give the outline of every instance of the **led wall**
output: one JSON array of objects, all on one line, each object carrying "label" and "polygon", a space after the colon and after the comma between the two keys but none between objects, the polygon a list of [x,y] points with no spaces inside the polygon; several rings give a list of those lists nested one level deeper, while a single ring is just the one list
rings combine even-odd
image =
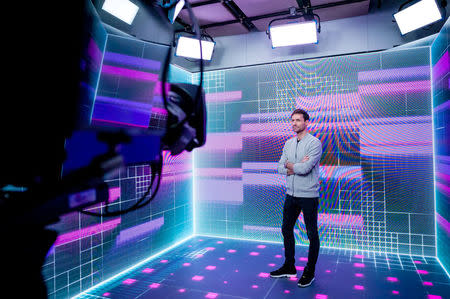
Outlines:
[{"label": "led wall", "polygon": [[[75,213],[63,216],[60,222],[51,227],[60,233],[45,262],[43,273],[46,280],[49,298],[67,298],[77,294],[180,241],[192,235],[193,231],[192,176],[192,153],[184,153],[175,157],[164,151],[163,158],[163,175],[158,194],[151,204],[122,216],[101,218]],[[103,64],[95,102],[91,115],[92,123],[99,125],[142,127],[146,128],[150,124],[155,133],[162,128],[160,121],[168,114],[163,108],[160,91],[161,83],[158,76],[165,58],[166,48],[160,45],[109,35],[103,57]],[[134,204],[146,192],[151,180],[151,170],[148,163],[137,163],[126,168],[117,179],[107,181],[109,188],[109,201],[112,206],[111,210],[122,210]],[[171,67],[169,82],[191,82],[191,74],[179,68]],[[142,151],[150,150],[142,147]]]},{"label": "led wall", "polygon": [[[207,144],[195,152],[196,234],[281,242],[282,207],[285,195],[285,177],[276,173],[277,164],[285,141],[293,135],[289,121],[290,114],[296,108],[306,109],[311,115],[310,132],[323,142],[323,155],[320,162],[321,193],[318,220],[322,246],[435,256],[436,248],[434,210],[430,61],[429,47],[420,48],[246,67],[213,71],[205,73],[205,85],[208,115],[208,129]],[[294,231],[298,244],[308,244],[302,215]]]},{"label": "led wall", "polygon": [[449,62],[449,40],[450,24],[448,20],[431,46],[433,90],[433,107],[434,129],[435,146],[434,150],[435,154],[435,175],[436,209],[437,247],[437,254],[439,259],[448,271],[450,268],[450,199],[450,109],[450,78],[449,73],[450,69]]}]

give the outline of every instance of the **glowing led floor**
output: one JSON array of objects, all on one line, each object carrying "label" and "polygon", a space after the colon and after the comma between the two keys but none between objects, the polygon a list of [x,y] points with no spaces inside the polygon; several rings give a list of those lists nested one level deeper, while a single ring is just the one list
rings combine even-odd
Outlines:
[{"label": "glowing led floor", "polygon": [[[316,271],[316,280],[309,288],[298,288],[296,279],[274,279],[269,277],[269,272],[275,269],[283,263],[283,246],[279,244],[204,237],[194,237],[177,247],[137,268],[133,271],[98,286],[87,293],[81,295],[77,298],[286,298],[290,297],[315,298],[384,298],[388,297],[423,298],[450,298],[450,280],[436,259],[417,256],[364,253],[347,250],[329,249],[321,249]],[[300,276],[307,260],[307,247],[296,246],[298,276]]]}]

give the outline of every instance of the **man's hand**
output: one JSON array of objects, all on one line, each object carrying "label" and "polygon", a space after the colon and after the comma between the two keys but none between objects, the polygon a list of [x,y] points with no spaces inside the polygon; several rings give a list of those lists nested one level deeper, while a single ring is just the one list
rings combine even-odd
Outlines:
[{"label": "man's hand", "polygon": [[287,175],[293,175],[294,173],[293,168],[294,164],[288,161],[286,161],[285,166],[285,167],[287,170]]},{"label": "man's hand", "polygon": [[301,160],[301,163],[305,162],[309,160],[309,158],[310,157],[306,156]]},{"label": "man's hand", "polygon": [[294,164],[288,161],[285,163],[285,168],[287,168],[289,170],[293,171]]}]

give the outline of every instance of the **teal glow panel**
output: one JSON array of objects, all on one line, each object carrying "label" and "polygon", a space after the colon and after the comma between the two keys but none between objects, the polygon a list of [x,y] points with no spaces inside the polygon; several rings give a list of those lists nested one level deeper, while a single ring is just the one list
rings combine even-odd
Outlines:
[{"label": "teal glow panel", "polygon": [[449,46],[450,22],[447,20],[431,47],[433,94],[434,141],[435,163],[435,180],[436,214],[437,246],[437,255],[439,259],[448,272],[450,268],[450,163],[450,85]]},{"label": "teal glow panel", "polygon": [[[195,152],[196,190],[196,233],[202,235],[282,242],[281,226],[285,189],[285,177],[275,171],[285,141],[293,135],[289,121],[290,114],[296,108],[306,109],[311,117],[310,132],[322,141],[324,151],[320,164],[321,193],[318,219],[321,246],[434,256],[436,248],[434,218],[430,56],[429,47],[413,49],[262,65],[205,72],[205,86],[208,118],[207,144]],[[308,244],[302,214],[295,228],[297,244]],[[198,73],[192,78],[198,80]]]}]

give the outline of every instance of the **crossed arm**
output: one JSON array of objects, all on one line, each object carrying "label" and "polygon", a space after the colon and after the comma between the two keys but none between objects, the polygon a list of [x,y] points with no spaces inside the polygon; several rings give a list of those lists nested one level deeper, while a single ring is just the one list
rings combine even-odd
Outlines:
[{"label": "crossed arm", "polygon": [[293,163],[288,161],[286,151],[286,144],[283,150],[283,152],[278,164],[278,173],[288,175],[298,174],[299,175],[305,175],[309,173],[318,162],[322,154],[322,147],[320,142],[312,145],[312,147],[308,150],[307,154],[303,157],[301,161],[297,163]]}]

